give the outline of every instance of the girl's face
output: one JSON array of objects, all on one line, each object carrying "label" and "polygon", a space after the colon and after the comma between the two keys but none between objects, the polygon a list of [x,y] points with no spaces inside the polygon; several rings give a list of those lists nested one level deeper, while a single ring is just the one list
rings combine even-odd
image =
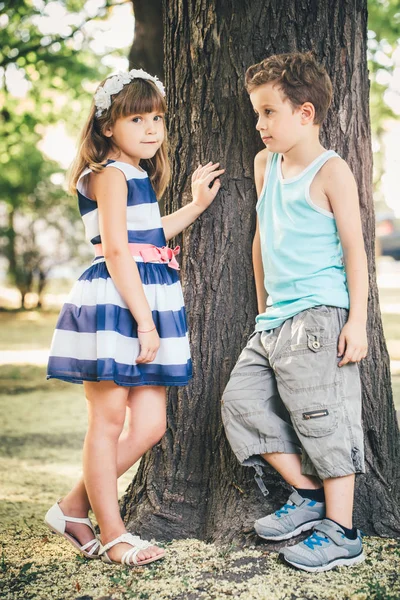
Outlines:
[{"label": "girl's face", "polygon": [[153,157],[161,146],[164,140],[165,135],[164,122],[164,114],[161,112],[150,112],[152,113],[135,114],[117,119],[115,123],[104,131],[105,136],[112,138],[113,142],[120,152],[118,158],[123,161],[130,163],[138,168],[140,159],[149,159]]}]

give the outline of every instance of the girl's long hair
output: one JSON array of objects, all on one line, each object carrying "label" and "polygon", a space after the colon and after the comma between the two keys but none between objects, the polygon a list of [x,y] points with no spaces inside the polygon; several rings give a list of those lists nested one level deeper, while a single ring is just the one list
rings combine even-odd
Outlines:
[{"label": "girl's long hair", "polygon": [[[113,126],[117,119],[134,114],[140,114],[152,112],[166,112],[166,106],[164,98],[155,84],[149,80],[139,79],[133,79],[130,83],[125,85],[119,93],[112,97],[112,102],[110,108],[104,112],[100,117],[96,117],[96,108],[93,101],[89,116],[83,128],[80,139],[78,153],[71,167],[69,181],[69,188],[71,193],[75,194],[78,180],[84,170],[89,167],[93,172],[98,173],[105,168],[108,155],[111,151],[119,152],[111,137],[106,137],[103,133],[108,127]],[[153,158],[141,160],[141,165],[147,171],[157,197],[161,198],[169,182],[170,176],[170,167],[168,159],[168,150],[166,136],[161,146],[157,151]],[[104,80],[100,85],[104,85]]]}]

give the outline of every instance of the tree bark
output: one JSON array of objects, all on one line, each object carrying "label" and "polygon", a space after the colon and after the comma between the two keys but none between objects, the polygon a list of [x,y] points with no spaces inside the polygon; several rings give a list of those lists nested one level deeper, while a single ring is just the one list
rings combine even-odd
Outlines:
[{"label": "tree bark", "polygon": [[141,68],[162,79],[164,78],[163,61],[163,32],[162,9],[162,0],[132,0],[135,22],[134,41],[129,56],[129,60],[130,68]]},{"label": "tree bark", "polygon": [[361,365],[364,407],[363,412],[367,472],[356,479],[355,521],[366,533],[391,536],[400,534],[399,494],[400,454],[399,432],[392,399],[389,364],[380,315],[374,256],[374,214],[372,196],[372,163],[369,117],[369,88],[366,57],[367,25],[367,0],[340,2],[304,0],[260,0],[254,1],[164,0],[165,68],[169,110],[169,137],[172,150],[172,182],[167,199],[167,212],[174,211],[190,201],[190,175],[199,162],[220,161],[226,169],[222,188],[213,206],[178,239],[183,248],[182,273],[189,322],[195,377],[187,388],[172,388],[169,393],[168,430],[161,443],[143,458],[137,476],[123,500],[123,512],[128,528],[159,539],[194,537],[212,541],[251,540],[253,520],[276,509],[287,496],[288,488],[269,467],[264,478],[271,495],[264,499],[254,481],[252,470],[239,467],[227,444],[220,419],[220,399],[231,370],[254,325],[256,306],[250,248],[254,231],[256,197],[253,179],[253,158],[261,147],[250,102],[243,86],[246,67],[273,53],[313,50],[331,75],[335,98],[320,136],[325,147],[335,149],[350,165],[358,183],[370,279],[368,331],[370,347],[368,357]]}]

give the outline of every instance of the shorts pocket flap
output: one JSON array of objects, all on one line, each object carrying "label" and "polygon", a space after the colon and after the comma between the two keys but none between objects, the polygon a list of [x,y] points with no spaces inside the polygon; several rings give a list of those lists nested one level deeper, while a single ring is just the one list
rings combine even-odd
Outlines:
[{"label": "shorts pocket flap", "polygon": [[323,345],[323,335],[324,331],[317,328],[312,328],[310,327],[305,329],[307,337],[307,344],[308,348],[314,352],[318,352],[322,349]]},{"label": "shorts pocket flap", "polygon": [[309,437],[320,437],[328,435],[336,429],[338,425],[338,416],[336,407],[329,406],[318,406],[318,407],[296,410],[291,413],[291,417],[295,426],[302,435]]}]

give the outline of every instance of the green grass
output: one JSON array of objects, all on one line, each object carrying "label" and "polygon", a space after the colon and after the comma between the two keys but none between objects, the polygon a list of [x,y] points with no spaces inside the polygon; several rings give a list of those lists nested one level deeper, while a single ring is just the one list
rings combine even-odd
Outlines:
[{"label": "green grass", "polygon": [[397,375],[392,377],[392,385],[394,404],[397,411],[400,411],[400,375]]},{"label": "green grass", "polygon": [[0,350],[12,350],[45,349],[49,348],[51,341],[58,314],[53,312],[33,311],[0,311],[0,329],[3,333],[0,339]]},{"label": "green grass", "polygon": [[[81,454],[87,423],[86,403],[83,392],[83,386],[70,384],[55,380],[46,381],[46,368],[28,365],[1,365],[0,370],[0,412],[2,424],[0,442],[0,522],[10,507],[10,502],[14,505],[24,504],[23,513],[33,514],[35,518],[42,515],[43,509],[69,490],[81,473]],[[135,471],[131,471],[119,481],[121,494],[129,484]]]},{"label": "green grass", "polygon": [[[386,340],[391,340],[400,341],[400,315],[396,314],[386,314],[386,313],[382,315],[383,328]],[[392,357],[400,360],[400,356],[398,357]]]},{"label": "green grass", "polygon": [[4,393],[0,393],[0,414],[2,414],[2,436],[0,440],[0,457],[10,456],[25,460],[33,460],[52,462],[78,462],[87,424],[86,409],[82,386],[74,386],[55,380],[46,381],[46,368],[28,365],[21,366],[3,365],[0,369],[0,379]]},{"label": "green grass", "polygon": [[[222,548],[196,540],[180,540],[167,544],[167,558],[162,562],[133,570],[105,565],[99,561],[88,562],[77,555],[66,541],[50,534],[43,523],[43,516],[50,505],[69,490],[81,473],[81,451],[87,420],[83,387],[54,380],[46,381],[45,367],[29,365],[0,365],[0,524],[0,597],[10,600],[74,600],[81,598],[96,600],[106,597],[113,600],[143,599],[152,600],[219,600],[231,598],[239,600],[397,600],[400,596],[400,581],[398,575],[400,563],[400,546],[398,541],[369,538],[365,540],[366,561],[358,567],[310,576],[289,569],[279,562],[276,553],[269,552],[267,543],[246,550],[229,546]],[[23,313],[1,312],[0,320],[3,333],[0,349],[48,348],[57,314],[28,312]],[[118,481],[121,495],[134,477],[134,467]],[[386,319],[385,327],[397,335],[399,322],[398,317]],[[400,399],[400,375],[393,378],[396,397]]]}]

